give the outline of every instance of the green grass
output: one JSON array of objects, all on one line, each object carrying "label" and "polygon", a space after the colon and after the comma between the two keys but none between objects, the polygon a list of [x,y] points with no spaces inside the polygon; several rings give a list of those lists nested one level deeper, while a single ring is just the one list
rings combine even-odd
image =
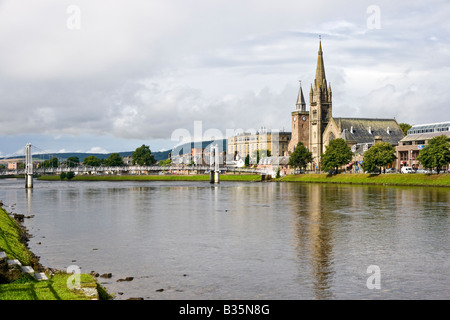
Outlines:
[{"label": "green grass", "polygon": [[16,259],[20,261],[24,265],[31,265],[33,259],[33,255],[27,248],[25,244],[21,239],[24,239],[25,235],[23,230],[22,230],[17,222],[11,217],[7,213],[4,209],[0,207],[0,251],[4,251],[9,259]]},{"label": "green grass", "polygon": [[[67,281],[71,274],[63,273],[57,273],[47,280],[38,282],[30,276],[26,275],[12,283],[0,285],[0,300],[90,300],[93,298],[86,295],[80,290],[74,289],[70,291],[67,287]],[[93,276],[86,274],[80,274],[80,288],[97,288],[98,285]]]},{"label": "green grass", "polygon": [[382,174],[378,175],[364,174],[340,174],[331,176],[326,174],[303,174],[299,175],[289,175],[282,178],[278,181],[293,182],[338,183],[351,184],[366,184],[389,185],[418,186],[433,186],[450,187],[450,174],[434,174],[430,175],[426,174]]},{"label": "green grass", "polygon": [[[74,177],[71,181],[209,181],[210,178],[208,174],[202,175],[79,175]],[[220,181],[261,181],[261,176],[256,174],[220,174]],[[46,176],[42,176],[37,179],[42,180],[58,181],[60,180],[59,176],[55,175],[50,175]]]},{"label": "green grass", "polygon": [[[58,272],[46,281],[38,281],[32,276],[24,273],[22,277],[11,283],[5,284],[0,284],[0,300],[89,300],[91,298],[76,290],[70,290],[67,286],[67,279],[71,274]],[[16,221],[0,206],[0,250],[6,253],[8,260],[12,259],[16,259],[20,261],[22,265],[28,265],[33,266],[36,259],[33,254],[27,247],[24,241],[24,232]],[[109,294],[100,286],[97,283],[95,279],[92,275],[84,274],[80,274],[81,288],[91,287],[96,287],[100,298],[105,299],[110,298]]]}]

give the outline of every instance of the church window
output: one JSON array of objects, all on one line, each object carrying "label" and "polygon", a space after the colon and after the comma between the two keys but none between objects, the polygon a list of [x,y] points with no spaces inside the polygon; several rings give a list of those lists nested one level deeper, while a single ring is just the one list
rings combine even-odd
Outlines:
[{"label": "church window", "polygon": [[334,133],[331,132],[329,135],[329,141],[331,141],[335,139],[335,137]]}]

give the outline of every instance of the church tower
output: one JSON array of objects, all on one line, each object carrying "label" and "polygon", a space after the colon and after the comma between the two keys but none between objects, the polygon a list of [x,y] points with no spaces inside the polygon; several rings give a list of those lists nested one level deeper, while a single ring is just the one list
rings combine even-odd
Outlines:
[{"label": "church tower", "polygon": [[296,111],[291,112],[292,120],[292,133],[288,148],[288,152],[292,153],[299,142],[302,142],[305,147],[309,148],[309,113],[306,109],[306,105],[300,81],[300,85],[296,105]]},{"label": "church tower", "polygon": [[310,148],[308,149],[312,152],[314,167],[320,169],[320,157],[323,152],[323,133],[328,123],[332,116],[332,97],[331,86],[327,84],[323,59],[323,54],[320,40],[319,45],[318,58],[317,62],[316,73],[314,84],[311,84],[309,103],[310,102],[309,118],[310,122],[309,142]]}]

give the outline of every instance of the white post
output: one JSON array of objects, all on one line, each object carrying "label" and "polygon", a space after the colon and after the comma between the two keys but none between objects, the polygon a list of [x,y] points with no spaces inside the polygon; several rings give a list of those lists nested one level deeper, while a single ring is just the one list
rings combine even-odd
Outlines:
[{"label": "white post", "polygon": [[210,183],[214,183],[215,178],[214,167],[215,151],[215,147],[211,145],[210,146]]},{"label": "white post", "polygon": [[33,186],[33,166],[31,148],[31,144],[27,144],[26,146],[25,155],[25,187],[28,188],[32,188]]},{"label": "white post", "polygon": [[215,149],[215,170],[214,181],[215,183],[219,183],[220,172],[219,168],[220,162],[220,153],[218,152],[219,148],[218,149],[218,144],[216,144]]}]

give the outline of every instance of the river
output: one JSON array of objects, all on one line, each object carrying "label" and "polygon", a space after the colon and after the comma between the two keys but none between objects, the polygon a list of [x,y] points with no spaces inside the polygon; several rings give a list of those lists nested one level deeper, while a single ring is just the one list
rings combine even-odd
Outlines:
[{"label": "river", "polygon": [[[60,269],[75,265],[83,272],[112,273],[112,278],[97,278],[117,300],[139,297],[146,299],[273,299],[277,300],[306,299],[450,299],[450,188],[365,186],[264,182],[222,182],[215,186],[207,182],[104,182],[34,181],[34,188],[26,191],[23,180],[0,179],[0,196],[6,211],[32,216],[23,222],[32,236],[28,245],[44,266]],[[133,276],[131,281],[116,281]]]}]

